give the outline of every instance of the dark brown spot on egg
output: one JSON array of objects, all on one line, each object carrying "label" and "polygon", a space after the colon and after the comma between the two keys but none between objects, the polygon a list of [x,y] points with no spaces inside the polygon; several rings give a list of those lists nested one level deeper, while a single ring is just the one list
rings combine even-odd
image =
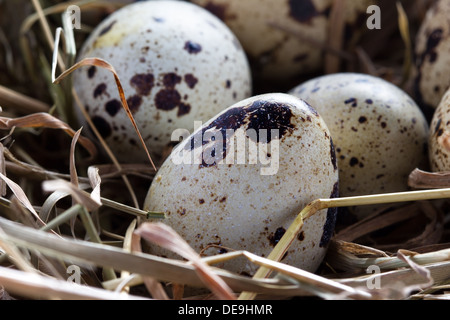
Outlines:
[{"label": "dark brown spot on egg", "polygon": [[135,74],[130,80],[130,85],[136,90],[137,94],[145,96],[149,95],[154,85],[154,78],[153,74]]},{"label": "dark brown spot on egg", "polygon": [[[335,228],[337,218],[338,210],[337,208],[329,208],[327,211],[327,216],[326,221],[323,228],[323,233],[320,242],[319,246],[322,247],[326,247],[330,241],[333,235]],[[333,187],[332,194],[331,192],[330,199],[331,199],[340,197],[339,196],[339,182],[336,182]]]},{"label": "dark brown spot on egg", "polygon": [[357,158],[353,157],[350,159],[349,165],[352,167],[353,167],[359,164],[359,160]]},{"label": "dark brown spot on egg", "polygon": [[197,54],[202,51],[202,47],[200,44],[190,41],[186,41],[184,46],[184,50],[185,50],[190,54]]},{"label": "dark brown spot on egg", "polygon": [[182,78],[178,75],[175,73],[165,73],[163,77],[163,82],[164,86],[170,88],[174,88],[177,84],[181,83]]},{"label": "dark brown spot on egg", "polygon": [[[254,129],[257,134],[257,142],[270,143],[272,139],[278,137],[272,137],[271,129],[277,129],[279,138],[283,137],[287,132],[289,130],[293,128],[291,121],[292,113],[289,107],[275,103],[258,100],[253,103],[250,107],[248,117],[249,118],[248,125],[248,129]],[[261,139],[260,133],[263,133],[259,130],[263,130],[266,129],[267,133],[266,139]]]},{"label": "dark brown spot on egg", "polygon": [[441,28],[439,28],[432,31],[427,40],[426,49],[426,54],[429,54],[435,51],[433,50],[438,46],[442,39],[443,33],[443,29]]},{"label": "dark brown spot on egg", "polygon": [[103,138],[107,138],[111,135],[112,131],[110,126],[108,122],[103,118],[99,116],[94,116],[92,119],[92,121],[95,126],[100,134]]},{"label": "dark brown spot on egg", "polygon": [[107,86],[105,83],[101,83],[95,88],[93,94],[94,98],[97,98],[106,92]]},{"label": "dark brown spot on egg", "polygon": [[136,113],[139,109],[143,101],[141,96],[137,95],[133,95],[127,99],[127,103],[129,108],[132,113],[132,114]]},{"label": "dark brown spot on egg", "polygon": [[112,117],[113,117],[119,112],[122,107],[122,105],[120,101],[116,99],[115,99],[108,101],[105,105],[105,109],[108,114]]},{"label": "dark brown spot on egg", "polygon": [[97,68],[95,67],[97,66],[92,66],[87,69],[88,78],[91,79],[95,76]]},{"label": "dark brown spot on egg", "polygon": [[357,107],[357,103],[358,103],[356,98],[350,98],[348,99],[343,103],[347,104],[351,104],[352,107]]},{"label": "dark brown spot on egg", "polygon": [[111,28],[115,25],[113,24],[117,23],[117,20],[113,20],[115,21],[112,21],[109,25],[105,27],[100,31],[99,36],[102,36],[111,30]]},{"label": "dark brown spot on egg", "polygon": [[193,75],[191,74],[187,74],[184,76],[184,80],[190,89],[193,89],[196,85],[198,83],[198,79]]},{"label": "dark brown spot on egg", "polygon": [[439,118],[436,124],[434,129],[434,133],[437,134],[440,129],[442,122],[442,120],[443,119]]},{"label": "dark brown spot on egg", "polygon": [[310,112],[314,114],[317,117],[319,117],[319,115],[318,111],[314,108],[308,103],[305,101],[303,101],[308,108]]},{"label": "dark brown spot on egg", "polygon": [[336,158],[336,154],[333,141],[331,137],[330,140],[330,149],[331,161],[333,165],[334,170],[338,170],[337,160]]},{"label": "dark brown spot on egg", "polygon": [[178,91],[173,89],[163,89],[158,92],[155,97],[155,105],[158,109],[167,111],[175,109],[180,103],[181,101],[181,97]]},{"label": "dark brown spot on egg", "polygon": [[[235,131],[247,124],[247,130],[251,129],[254,134],[249,135],[249,138],[256,142],[270,143],[272,139],[281,138],[288,132],[294,128],[291,122],[292,113],[290,107],[286,105],[264,100],[257,100],[250,105],[242,107],[231,108],[219,116],[207,126],[205,127],[191,138],[190,143],[186,144],[185,148],[193,150],[197,147],[203,146],[212,142],[212,144],[204,151],[203,158],[205,160],[205,155],[212,156],[216,162],[210,163],[203,162],[200,166],[201,168],[214,166],[221,160],[226,158],[227,151],[229,147],[230,140],[227,130]],[[216,130],[222,135],[222,140],[215,142],[203,138],[206,131],[213,131]]]},{"label": "dark brown spot on egg", "polygon": [[191,109],[191,106],[188,104],[182,102],[178,105],[178,109],[177,116],[180,117],[189,113]]},{"label": "dark brown spot on egg", "polygon": [[305,236],[304,231],[302,231],[298,234],[297,238],[299,241],[303,241],[305,238]]},{"label": "dark brown spot on egg", "polygon": [[277,244],[283,236],[287,230],[282,227],[279,227],[275,232],[270,234],[268,238],[270,243],[272,246],[276,246]]},{"label": "dark brown spot on egg", "polygon": [[199,199],[199,204],[204,204],[205,202],[205,200],[203,199]]},{"label": "dark brown spot on egg", "polygon": [[361,116],[358,120],[360,124],[367,122],[367,118],[363,116]]},{"label": "dark brown spot on egg", "polygon": [[289,15],[294,19],[300,22],[301,23],[306,23],[319,14],[319,12],[317,11],[313,1],[309,0],[301,0],[303,1],[295,0],[289,0]]}]

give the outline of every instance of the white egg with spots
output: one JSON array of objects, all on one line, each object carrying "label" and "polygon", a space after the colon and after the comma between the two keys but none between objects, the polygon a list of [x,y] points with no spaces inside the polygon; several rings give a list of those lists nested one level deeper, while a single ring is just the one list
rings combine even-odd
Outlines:
[{"label": "white egg with spots", "polygon": [[[98,25],[83,45],[78,60],[89,57],[103,58],[114,67],[121,81],[128,104],[146,144],[152,155],[158,157],[171,142],[172,131],[183,128],[193,131],[195,121],[206,121],[228,106],[251,95],[252,82],[247,58],[238,40],[225,24],[205,9],[187,2],[162,0],[141,2],[128,5],[114,12]],[[98,129],[119,160],[126,162],[136,162],[147,161],[146,154],[121,104],[113,76],[108,70],[93,66],[79,69],[74,73],[73,85],[81,101]]]},{"label": "white egg with spots", "polygon": [[431,168],[431,170],[435,172],[450,171],[450,88],[445,94],[435,111],[431,122],[429,136],[429,157]]},{"label": "white egg with spots", "polygon": [[[144,203],[145,210],[165,212],[167,217],[163,221],[176,230],[196,251],[208,255],[213,255],[233,250],[246,250],[266,258],[302,209],[310,202],[319,198],[338,197],[338,172],[333,144],[326,123],[311,106],[293,96],[279,93],[256,96],[237,103],[214,117],[176,146],[159,170],[157,178],[152,183]],[[333,234],[336,217],[335,209],[319,211],[306,220],[302,230],[289,249],[282,262],[314,272],[324,257],[329,242]],[[234,260],[219,266],[238,273],[253,274],[257,267],[245,260]],[[174,254],[155,246],[150,246],[150,253],[177,258]]]},{"label": "white egg with spots", "polygon": [[382,79],[368,75],[351,73],[340,73],[318,77],[306,82],[291,90],[290,93],[314,105],[329,127],[336,148],[336,152],[340,174],[340,196],[351,196],[406,191],[408,187],[407,183],[408,177],[412,170],[422,166],[426,163],[427,153],[428,124],[422,112],[415,102],[402,90],[396,86]]},{"label": "white egg with spots", "polygon": [[416,36],[415,53],[416,74],[415,79],[415,92],[419,103],[432,109],[436,109],[445,93],[450,85],[450,78],[448,75],[450,71],[450,34],[450,2],[447,0],[439,0],[434,2],[433,6],[428,10],[424,20]]},{"label": "white egg with spots", "polygon": [[[209,10],[224,21],[236,35],[242,44],[252,62],[255,80],[260,78],[266,81],[272,81],[277,84],[281,81],[291,81],[299,76],[323,70],[324,53],[321,49],[327,46],[330,33],[330,13],[332,9],[333,0],[237,0],[190,0]],[[367,30],[365,21],[367,16],[366,12],[369,5],[376,4],[377,0],[359,0],[357,1],[347,1],[343,11],[347,40],[355,39],[357,34]]]}]

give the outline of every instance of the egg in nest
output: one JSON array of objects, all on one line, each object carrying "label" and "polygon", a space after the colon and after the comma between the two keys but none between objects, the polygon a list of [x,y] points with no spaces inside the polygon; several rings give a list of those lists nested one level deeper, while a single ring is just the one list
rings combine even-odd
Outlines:
[{"label": "egg in nest", "polygon": [[[149,189],[144,206],[145,210],[164,212],[167,218],[162,221],[175,229],[196,251],[208,255],[213,255],[233,250],[246,250],[266,258],[300,212],[307,204],[319,198],[332,198],[338,196],[338,171],[333,142],[326,124],[316,110],[303,101],[290,95],[273,93],[256,96],[239,102],[212,118],[196,131],[187,137],[175,148],[159,170]],[[333,233],[336,219],[336,209],[320,210],[306,220],[302,230],[289,249],[282,262],[314,272],[322,261]],[[253,274],[256,266],[245,260],[234,260],[219,266],[238,273]],[[156,246],[151,246],[150,253],[175,258],[175,254]]]},{"label": "egg in nest", "polygon": [[[353,196],[406,191],[408,187],[408,177],[413,169],[427,167],[427,153],[428,123],[419,107],[408,94],[393,84],[380,78],[364,74],[352,73],[338,73],[314,78],[292,89],[291,94],[304,100],[313,105],[324,119],[330,131],[335,144],[340,174],[340,196]],[[358,208],[358,211],[366,211],[365,208]]]},{"label": "egg in nest", "polygon": [[[161,155],[164,149],[172,143],[171,136],[173,131],[180,128],[193,130],[195,121],[205,121],[232,104],[251,95],[252,82],[247,58],[238,40],[225,24],[206,10],[193,4],[181,1],[163,1],[140,2],[128,5],[114,12],[98,25],[83,45],[78,58],[95,57],[104,59],[114,67],[121,81],[128,104],[148,148],[153,156],[157,157]],[[87,110],[95,125],[118,159],[123,162],[143,162],[147,160],[146,155],[131,124],[121,104],[113,76],[109,71],[95,66],[77,69],[74,74],[73,85],[82,103]]]}]

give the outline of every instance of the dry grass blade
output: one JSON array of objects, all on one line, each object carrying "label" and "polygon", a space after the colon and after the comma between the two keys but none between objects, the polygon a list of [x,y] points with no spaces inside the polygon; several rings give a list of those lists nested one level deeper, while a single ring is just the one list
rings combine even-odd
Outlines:
[{"label": "dry grass blade", "polygon": [[[182,284],[197,287],[205,287],[192,264],[185,262],[158,257],[153,255],[127,252],[123,249],[101,244],[84,241],[74,240],[65,237],[61,237],[21,225],[0,217],[0,226],[4,231],[8,241],[20,247],[36,250],[44,255],[66,260],[71,263],[83,264],[87,263],[105,267],[112,267],[116,270],[126,270],[132,273],[153,277],[158,280]],[[244,276],[233,274],[224,270],[214,269],[215,273],[223,279],[235,291],[249,290],[255,292],[280,296],[293,296],[302,295],[306,292],[297,285],[276,279],[260,279],[256,281]],[[115,278],[111,283],[117,282]]]},{"label": "dry grass blade", "polygon": [[322,277],[306,271],[271,260],[263,258],[248,252],[241,253],[251,261],[257,264],[277,271],[299,281],[309,290],[320,296],[340,295],[344,295],[349,298],[358,299],[370,299],[372,296],[368,293],[361,290],[356,290],[351,287],[346,286],[334,281]]},{"label": "dry grass blade", "polygon": [[398,0],[396,3],[398,14],[398,22],[401,36],[405,44],[405,59],[403,69],[403,75],[402,84],[406,83],[409,79],[412,66],[413,62],[412,51],[413,51],[412,46],[409,29],[409,24],[408,17],[401,3]]},{"label": "dry grass blade", "polygon": [[0,267],[0,283],[9,291],[27,297],[37,299],[51,299],[74,300],[148,300],[142,297],[121,293],[112,292],[107,290],[81,285],[28,272],[24,272],[3,267]]},{"label": "dry grass blade", "polygon": [[[432,286],[434,282],[434,281],[429,270],[424,267],[419,265],[416,263],[412,261],[407,252],[402,251],[404,250],[399,250],[397,253],[397,257],[401,260],[408,264],[411,269],[413,270],[425,280],[425,282],[424,283],[420,285],[420,289],[426,288]],[[418,289],[417,287],[412,287],[414,288],[407,288],[411,291],[414,291]],[[408,292],[408,296],[409,294],[411,292]]]},{"label": "dry grass blade", "polygon": [[[272,251],[267,258],[276,261],[280,261],[302,228],[305,220],[312,216],[319,210],[334,207],[342,207],[368,205],[414,201],[449,198],[450,196],[450,189],[438,189],[432,190],[406,192],[363,196],[328,199],[318,199],[310,203],[301,211]],[[253,278],[262,278],[267,277],[270,273],[270,269],[262,267],[256,272]],[[247,300],[254,299],[256,295],[249,292],[245,292],[240,295],[239,299]]]},{"label": "dry grass blade", "polygon": [[44,191],[49,192],[59,191],[62,192],[66,192],[70,194],[76,202],[84,206],[88,211],[95,211],[103,204],[95,199],[88,193],[78,188],[71,183],[64,180],[56,179],[58,180],[54,180],[44,181],[42,185]]},{"label": "dry grass blade", "polygon": [[410,174],[408,180],[408,185],[413,188],[420,189],[442,188],[446,188],[450,186],[450,172],[429,172],[418,169],[414,169]]},{"label": "dry grass blade", "polygon": [[[40,4],[38,0],[31,0],[36,11],[39,17],[39,20],[48,44],[53,51],[54,47],[54,42],[52,38],[52,34],[48,22],[45,17],[45,15]],[[58,53],[58,62],[62,70],[66,69],[65,68],[65,64],[61,56]]]},{"label": "dry grass blade", "polygon": [[50,106],[44,103],[39,100],[34,99],[12,90],[0,85],[0,105],[7,108],[14,108],[15,110],[19,110],[23,112],[47,112],[50,110]]},{"label": "dry grass blade", "polygon": [[[161,284],[156,278],[146,276],[148,277],[141,278],[147,289],[151,294],[153,298],[161,300],[169,300],[168,296]],[[131,243],[130,246],[130,251],[137,252],[142,252],[141,243],[141,237],[136,233],[134,232],[130,234]]]},{"label": "dry grass blade", "polygon": [[[2,143],[0,143],[0,173],[2,173],[5,177],[6,175],[6,162],[4,152],[5,149]],[[0,194],[2,197],[6,195],[7,190],[6,189],[6,184],[4,180],[1,180],[0,183]]]},{"label": "dry grass blade", "polygon": [[[113,74],[117,87],[122,105],[135,130],[151,164],[155,171],[157,170],[155,165],[146,146],[135,120],[129,107],[118,75],[113,66],[106,61],[102,59],[98,58],[85,58],[72,66],[55,79],[53,81],[54,83],[58,83],[68,75],[78,68],[85,66],[95,66],[103,68],[109,71]],[[54,75],[51,76],[54,77]]]},{"label": "dry grass blade", "polygon": [[28,198],[25,193],[20,186],[13,181],[2,174],[0,172],[0,177],[8,186],[13,193],[23,206],[27,208],[36,218],[42,225],[46,225],[45,224],[40,218],[38,214],[35,210],[33,206],[30,202]]},{"label": "dry grass blade", "polygon": [[100,194],[101,179],[99,173],[99,169],[96,167],[92,167],[92,166],[88,168],[88,176],[92,189],[91,196],[96,202],[101,203],[101,192]]},{"label": "dry grass blade", "polygon": [[75,147],[81,133],[81,129],[74,134],[74,135],[72,139],[70,150],[69,173],[70,171],[70,182],[76,186],[77,188],[78,186],[78,176],[76,167],[75,162]]},{"label": "dry grass blade", "polygon": [[[363,237],[370,237],[371,241],[370,245],[374,246],[379,249],[386,250],[393,252],[399,249],[407,249],[425,246],[437,243],[443,234],[444,217],[442,212],[434,207],[429,201],[422,201],[387,210],[380,210],[339,231],[335,236],[335,240],[354,241],[358,242]],[[379,231],[398,224],[400,221],[405,228],[408,223],[412,226],[416,225],[415,221],[420,221],[422,225],[419,231],[415,232],[408,232],[408,236],[406,240],[405,235],[392,232],[392,236],[386,232],[383,233],[383,243],[377,243],[376,238],[372,235],[375,231]]]},{"label": "dry grass blade", "polygon": [[165,224],[159,223],[143,223],[136,231],[136,233],[148,241],[156,244],[174,252],[187,259],[195,266],[199,276],[204,282],[218,298],[228,300],[234,300],[235,298],[232,291],[224,281],[214,273],[210,271],[209,267],[192,248],[188,245],[186,241],[179,236],[175,231]]},{"label": "dry grass blade", "polygon": [[[328,262],[335,267],[341,270],[353,270],[357,269],[362,270],[374,265],[378,266],[382,270],[391,270],[408,267],[410,266],[396,256],[388,257],[361,257],[357,254],[348,250],[345,242],[339,240],[331,243],[327,257]],[[442,250],[412,255],[410,259],[415,263],[419,265],[424,265],[443,262],[450,262],[450,249],[442,249]]]},{"label": "dry grass blade", "polygon": [[[25,116],[16,118],[0,117],[0,129],[10,129],[14,127],[27,128],[41,128],[60,129],[64,131],[73,138],[76,133],[69,125],[53,116],[47,113],[35,113]],[[79,139],[81,145],[90,153],[91,157],[93,157],[97,154],[97,150],[94,144],[88,139],[84,137],[80,136]]]}]

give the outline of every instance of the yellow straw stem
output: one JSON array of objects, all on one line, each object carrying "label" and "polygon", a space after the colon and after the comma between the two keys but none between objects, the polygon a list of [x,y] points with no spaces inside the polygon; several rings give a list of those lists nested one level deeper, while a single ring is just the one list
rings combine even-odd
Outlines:
[{"label": "yellow straw stem", "polygon": [[[328,208],[339,207],[369,205],[404,202],[441,199],[450,198],[450,188],[439,189],[404,192],[361,196],[326,199],[318,199],[310,203],[301,211],[272,251],[267,258],[276,261],[280,261],[289,248],[294,239],[296,238],[303,226],[305,220],[314,215],[317,211]],[[256,279],[266,277],[270,274],[271,270],[265,267],[260,267],[252,278]],[[239,297],[240,300],[251,300],[255,298],[256,294],[249,292],[243,292]]]}]

